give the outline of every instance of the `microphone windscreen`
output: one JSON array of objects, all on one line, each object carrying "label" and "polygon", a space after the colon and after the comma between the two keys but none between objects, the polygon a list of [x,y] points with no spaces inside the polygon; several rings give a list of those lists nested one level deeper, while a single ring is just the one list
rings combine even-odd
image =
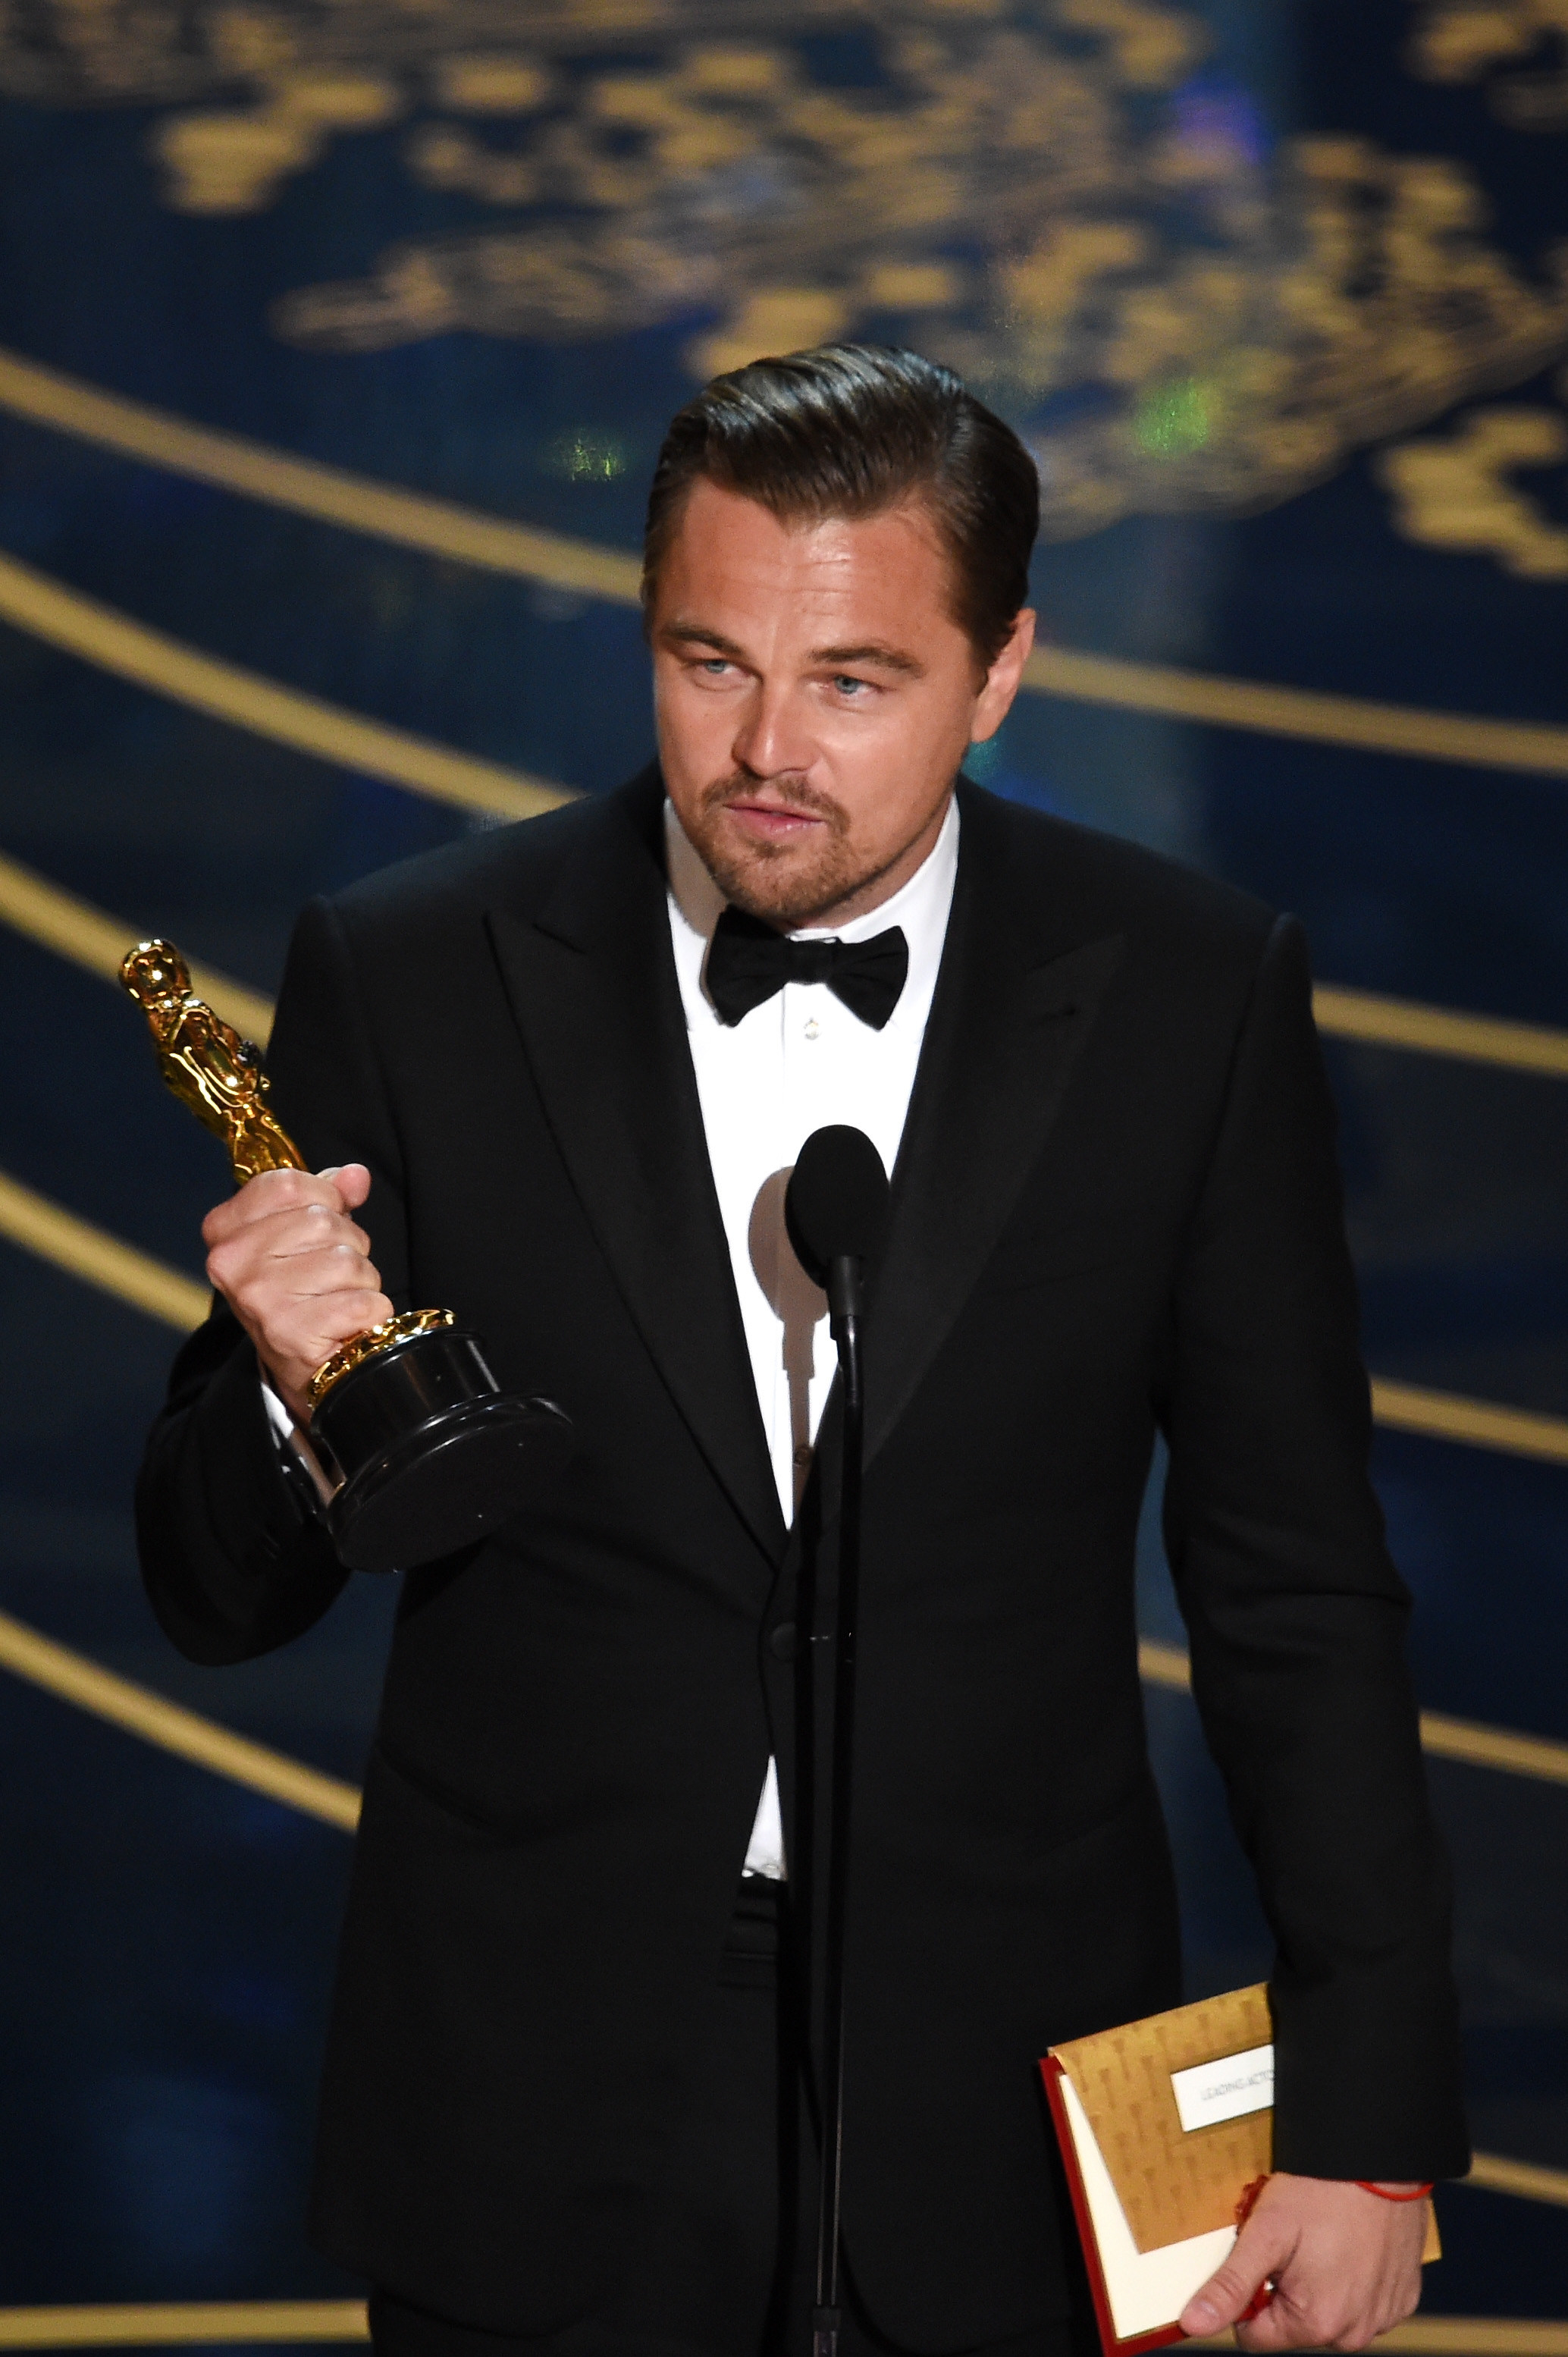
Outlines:
[{"label": "microphone windscreen", "polygon": [[786,1191],[785,1218],[790,1242],[805,1273],[819,1286],[825,1286],[830,1262],[844,1256],[869,1263],[881,1249],[888,1221],[889,1181],[877,1150],[865,1132],[849,1125],[832,1125],[814,1131],[802,1146]]}]

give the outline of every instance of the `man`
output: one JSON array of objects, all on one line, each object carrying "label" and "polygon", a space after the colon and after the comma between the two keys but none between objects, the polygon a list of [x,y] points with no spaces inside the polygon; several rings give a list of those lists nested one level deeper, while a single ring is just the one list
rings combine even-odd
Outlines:
[{"label": "man", "polygon": [[893,1226],[872,1281],[854,1876],[850,1900],[844,2212],[853,2349],[1061,2357],[1084,2341],[1082,2287],[1034,2074],[1047,2044],[1180,2001],[1175,1891],[1144,1738],[1133,1608],[1133,1537],[1156,1428],[1169,1439],[1166,1541],[1191,1633],[1195,1693],[1274,1928],[1278,2167],[1227,2266],[1187,2312],[1195,2332],[1233,2321],[1266,2277],[1277,2287],[1247,2346],[1359,2345],[1415,2305],[1425,2204],[1388,2198],[1464,2167],[1443,1870],[1428,1816],[1402,1638],[1406,1609],[1366,1475],[1369,1410],[1304,945],[1293,921],[1140,850],[1003,805],[955,779],[1007,714],[1032,640],[1026,594],[1037,488],[1022,446],[952,378],[911,355],[836,346],[721,377],[674,421],[650,498],[646,583],[660,763],[618,793],[396,868],[306,914],[290,955],[271,1053],[278,1110],[323,1174],[267,1173],[207,1220],[215,1316],[182,1353],[140,1491],[143,1561],[163,1625],[198,1660],[229,1662],[284,1642],[320,1617],[344,1581],[321,1526],[292,1503],[278,1449],[317,1363],[392,1308],[440,1299],[483,1329],[499,1380],[561,1401],[576,1428],[570,1469],[490,1542],[406,1577],[367,1789],[324,2092],[313,2232],[323,2249],[371,2279],[377,2343],[398,2357],[523,2350],[561,2357],[732,2357],[806,2344],[811,2025],[822,1631],[832,1629],[835,1418],[822,1315],[780,1228],[781,1181],[807,1134],[834,1119],[865,1127],[894,1174]]}]

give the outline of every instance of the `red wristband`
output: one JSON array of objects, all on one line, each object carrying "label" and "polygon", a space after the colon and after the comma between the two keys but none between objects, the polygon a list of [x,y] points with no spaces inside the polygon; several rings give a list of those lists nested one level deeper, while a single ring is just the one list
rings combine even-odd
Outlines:
[{"label": "red wristband", "polygon": [[[1264,2173],[1245,2186],[1235,2206],[1235,2217],[1239,2230],[1245,2226],[1260,2196],[1269,2180],[1269,2173]],[[1273,2286],[1272,2280],[1266,2280],[1259,2286],[1238,2322],[1250,2322],[1263,2313],[1273,2298]]]},{"label": "red wristband", "polygon": [[1434,2189],[1431,2181],[1421,2184],[1409,2190],[1391,2190],[1379,2184],[1366,2180],[1351,2180],[1359,2187],[1378,2198],[1391,2202],[1409,2203],[1429,2197]]},{"label": "red wristband", "polygon": [[1236,2202],[1234,2215],[1238,2229],[1243,2227],[1248,2222],[1259,2198],[1269,2179],[1269,2173],[1265,2172],[1247,2184]]}]

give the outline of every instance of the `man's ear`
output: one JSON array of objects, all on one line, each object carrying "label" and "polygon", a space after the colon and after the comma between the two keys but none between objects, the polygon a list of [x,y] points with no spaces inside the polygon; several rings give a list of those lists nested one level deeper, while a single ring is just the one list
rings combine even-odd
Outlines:
[{"label": "man's ear", "polygon": [[971,742],[977,743],[989,739],[1004,720],[1019,691],[1026,664],[1034,644],[1036,617],[1034,609],[1025,608],[1015,618],[1007,638],[989,665],[976,704],[971,729]]}]

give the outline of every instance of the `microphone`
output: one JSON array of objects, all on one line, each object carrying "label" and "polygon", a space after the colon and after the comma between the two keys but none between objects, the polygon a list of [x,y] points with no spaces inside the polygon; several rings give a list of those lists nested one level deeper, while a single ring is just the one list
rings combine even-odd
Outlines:
[{"label": "microphone", "polygon": [[843,1340],[847,1320],[857,1320],[862,1313],[865,1266],[880,1252],[888,1223],[890,1185],[878,1151],[863,1130],[837,1124],[819,1129],[803,1145],[786,1190],[785,1221],[789,1241],[806,1275],[828,1294],[833,1339]]},{"label": "microphone", "polygon": [[[833,1125],[815,1131],[803,1145],[785,1194],[786,1232],[805,1273],[828,1294],[832,1331],[838,1349],[843,1414],[833,1674],[832,1788],[830,1803],[821,2081],[821,2140],[814,2302],[811,2314],[811,2357],[839,2357],[843,2314],[841,2295],[845,1927],[851,1850],[853,1769],[865,1407],[860,1331],[866,1265],[883,1248],[889,1218],[889,1182],[872,1140],[855,1127]],[[808,1661],[820,1650],[814,1629]]]}]

